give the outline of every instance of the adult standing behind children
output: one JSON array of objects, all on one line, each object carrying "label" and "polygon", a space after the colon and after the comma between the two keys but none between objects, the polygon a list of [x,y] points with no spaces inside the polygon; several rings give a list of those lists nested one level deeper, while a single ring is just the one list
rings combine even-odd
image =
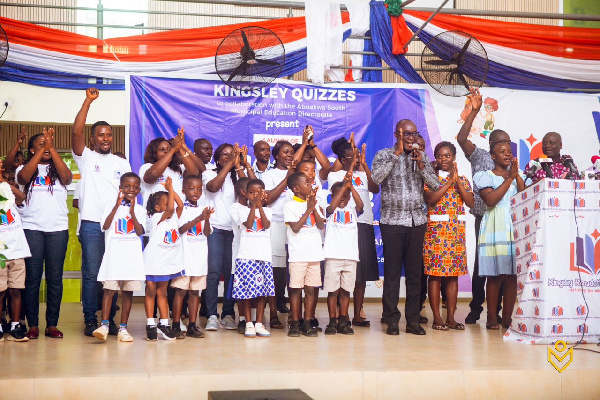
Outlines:
[{"label": "adult standing behind children", "polygon": [[72,182],[72,173],[53,146],[54,128],[44,129],[42,134],[35,135],[29,139],[27,163],[17,169],[17,180],[26,195],[26,199],[20,212],[24,231],[33,257],[26,258],[26,282],[24,296],[24,305],[29,327],[27,335],[30,339],[37,339],[39,335],[39,292],[44,266],[47,291],[46,326],[45,335],[52,338],[63,338],[63,333],[57,327],[62,299],[63,283],[62,279],[64,263],[69,238],[68,227],[67,186]]},{"label": "adult standing behind children", "polygon": [[394,135],[396,139],[395,147],[382,149],[376,154],[373,162],[372,177],[374,182],[381,185],[381,210],[380,227],[384,250],[383,318],[388,327],[386,333],[390,335],[398,335],[400,314],[398,307],[401,271],[404,263],[406,282],[406,300],[405,311],[407,323],[406,332],[425,336],[425,330],[419,325],[420,311],[420,284],[422,271],[423,244],[426,228],[427,217],[423,207],[424,183],[433,191],[439,190],[439,181],[427,155],[413,146],[419,133],[415,124],[411,120],[403,119],[396,124]]},{"label": "adult standing behind children", "polygon": [[[84,334],[88,336],[92,336],[93,331],[98,328],[96,313],[97,305],[97,277],[105,249],[105,235],[101,228],[100,223],[104,209],[107,205],[113,203],[118,194],[121,174],[132,171],[129,162],[111,153],[113,141],[112,127],[105,121],[98,121],[92,125],[91,134],[91,140],[94,144],[94,151],[90,150],[85,144],[84,127],[91,103],[99,97],[99,91],[95,88],[88,88],[86,92],[86,97],[75,119],[72,134],[72,150],[74,158],[81,174],[81,197],[79,203],[79,210],[81,217],[81,223],[79,237],[82,248],[82,301],[85,325]],[[110,314],[111,326],[110,334],[118,335],[118,327],[111,321],[115,314],[116,296],[112,305]]]},{"label": "adult standing behind children", "polygon": [[[490,152],[476,146],[468,138],[473,122],[479,112],[482,105],[482,97],[478,89],[470,88],[471,93],[468,97],[472,106],[471,112],[466,119],[457,136],[457,140],[467,159],[471,164],[472,172],[472,176],[482,171],[486,171],[494,169],[495,165]],[[472,300],[469,305],[470,311],[465,320],[465,324],[475,324],[479,318],[483,309],[482,305],[486,299],[485,287],[486,283],[486,277],[479,276],[479,268],[478,253],[476,252],[474,264],[474,269],[472,277]],[[482,219],[487,207],[479,195],[476,187],[474,193],[474,205],[469,212],[475,216],[475,232],[477,240],[479,239],[479,233]],[[505,142],[510,142],[510,136],[502,130],[496,129],[490,133],[489,140],[490,150],[496,143]],[[479,248],[477,241],[477,249]]]}]

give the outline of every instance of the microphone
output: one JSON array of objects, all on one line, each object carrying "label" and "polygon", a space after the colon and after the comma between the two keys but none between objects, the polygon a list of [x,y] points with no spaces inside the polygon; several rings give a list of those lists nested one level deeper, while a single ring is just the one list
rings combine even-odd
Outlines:
[{"label": "microphone", "polygon": [[537,172],[542,169],[542,165],[537,161],[536,160],[532,160],[528,163],[529,169],[526,175],[529,178],[533,180]]},{"label": "microphone", "polygon": [[[412,171],[415,172],[416,172],[417,168],[417,161],[413,159],[412,162]],[[415,151],[419,151],[419,146],[417,143],[413,143],[412,145],[413,151],[413,155]]]},{"label": "microphone", "polygon": [[540,161],[538,161],[541,165],[546,175],[546,178],[554,178],[552,171],[550,167],[551,163],[553,162],[551,158],[547,158],[547,156],[546,155],[542,155],[538,160]]},{"label": "microphone", "polygon": [[570,157],[566,157],[563,163],[563,165],[567,167],[570,171],[571,175],[572,180],[580,179],[580,177],[576,167],[575,167],[573,159]]}]

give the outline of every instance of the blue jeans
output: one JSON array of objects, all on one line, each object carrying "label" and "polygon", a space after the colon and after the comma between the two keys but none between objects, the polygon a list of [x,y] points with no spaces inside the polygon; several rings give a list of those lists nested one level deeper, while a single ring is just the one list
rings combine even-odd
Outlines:
[{"label": "blue jeans", "polygon": [[[81,269],[82,277],[82,301],[84,317],[85,322],[97,321],[96,312],[98,308],[97,290],[99,283],[97,280],[99,270],[105,250],[105,236],[100,227],[100,223],[86,220],[82,220],[80,228],[79,239],[82,250],[82,265]],[[116,313],[115,309],[118,296],[114,296],[109,317],[112,319]]]},{"label": "blue jeans", "polygon": [[47,291],[46,326],[57,326],[59,317],[63,290],[63,273],[64,263],[69,237],[68,230],[49,232],[25,229],[24,231],[32,256],[25,259],[26,269],[26,276],[23,300],[26,318],[30,327],[39,326],[39,295],[42,276],[45,266],[45,275]]},{"label": "blue jeans", "polygon": [[218,295],[218,289],[221,273],[224,277],[224,286],[223,305],[221,318],[230,315],[235,316],[234,307],[235,302],[228,294],[232,268],[232,252],[233,232],[231,231],[214,228],[213,233],[207,238],[208,246],[208,264],[207,285],[205,293],[208,316],[218,315],[217,311]]}]

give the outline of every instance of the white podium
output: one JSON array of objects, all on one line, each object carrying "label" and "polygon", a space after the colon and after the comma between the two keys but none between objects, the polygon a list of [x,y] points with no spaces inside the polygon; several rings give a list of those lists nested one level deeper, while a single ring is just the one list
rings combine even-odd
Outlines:
[{"label": "white podium", "polygon": [[504,336],[504,340],[534,344],[550,344],[560,340],[572,343],[582,340],[588,343],[599,343],[600,336],[600,181],[575,181],[552,179],[545,179],[511,198],[511,213],[515,231],[517,258],[518,294],[511,326]]}]

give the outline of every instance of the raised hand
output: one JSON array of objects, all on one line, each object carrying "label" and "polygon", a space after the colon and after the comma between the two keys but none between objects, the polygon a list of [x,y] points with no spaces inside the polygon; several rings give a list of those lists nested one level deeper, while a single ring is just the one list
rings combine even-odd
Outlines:
[{"label": "raised hand", "polygon": [[201,214],[201,220],[209,220],[211,215],[214,213],[214,208],[205,207]]},{"label": "raised hand", "polygon": [[296,160],[292,160],[292,162],[290,166],[288,166],[288,176],[295,172],[296,170],[297,162]]},{"label": "raised hand", "polygon": [[47,150],[49,150],[53,148],[53,138],[55,130],[51,127],[47,129],[44,126],[43,131],[43,133],[45,141],[45,146],[43,147]]},{"label": "raised hand", "polygon": [[355,139],[354,137],[355,133],[353,132],[352,132],[348,141],[348,142],[352,147],[354,150],[357,147],[355,143]]},{"label": "raised hand", "polygon": [[352,185],[352,170],[351,170],[347,172],[344,177],[342,183],[345,189],[346,188],[350,188]]},{"label": "raised hand", "polygon": [[24,142],[27,137],[27,134],[26,129],[23,125],[21,128],[21,132],[18,134],[17,138],[17,142],[20,146]]},{"label": "raised hand", "polygon": [[245,144],[240,150],[241,157],[240,158],[240,162],[241,166],[246,167],[247,167],[248,163],[247,160],[248,152],[248,148]]},{"label": "raised hand", "polygon": [[166,182],[165,180],[165,185],[164,185],[166,190],[170,192],[171,191],[173,190],[173,186],[171,177],[167,177]]},{"label": "raised hand", "polygon": [[119,206],[124,198],[125,195],[124,194],[121,190],[119,190],[116,202],[116,206]]},{"label": "raised hand", "polygon": [[304,144],[304,143],[308,144],[310,140],[309,137],[312,134],[314,138],[314,132],[312,126],[308,125],[304,128],[302,139],[302,143]]},{"label": "raised hand", "polygon": [[263,204],[267,204],[268,196],[267,192],[265,190],[261,190],[261,199],[263,203]]},{"label": "raised hand", "polygon": [[397,140],[394,153],[397,156],[403,153],[404,149],[403,138],[403,129],[401,128],[399,128],[397,132],[398,133],[397,138]]},{"label": "raised hand", "polygon": [[316,190],[317,189],[313,189],[312,191],[311,189],[311,193],[307,198],[307,210],[314,211],[317,205]]},{"label": "raised hand", "polygon": [[478,88],[469,87],[470,95],[467,96],[471,103],[472,109],[473,110],[479,111],[482,105],[482,97],[480,93]]},{"label": "raised hand", "polygon": [[453,165],[451,168],[449,176],[449,179],[448,179],[450,183],[454,184],[458,182],[458,174],[456,160],[454,163],[453,161]]},{"label": "raised hand", "polygon": [[509,177],[513,179],[516,179],[518,175],[519,169],[518,164],[518,160],[516,157],[512,159],[511,165],[509,171]]},{"label": "raised hand", "polygon": [[88,88],[86,91],[86,98],[92,101],[96,100],[98,98],[99,94],[99,90],[95,88]]},{"label": "raised hand", "polygon": [[364,166],[367,165],[366,160],[366,144],[365,142],[362,146],[362,148],[360,154],[360,164]]}]

